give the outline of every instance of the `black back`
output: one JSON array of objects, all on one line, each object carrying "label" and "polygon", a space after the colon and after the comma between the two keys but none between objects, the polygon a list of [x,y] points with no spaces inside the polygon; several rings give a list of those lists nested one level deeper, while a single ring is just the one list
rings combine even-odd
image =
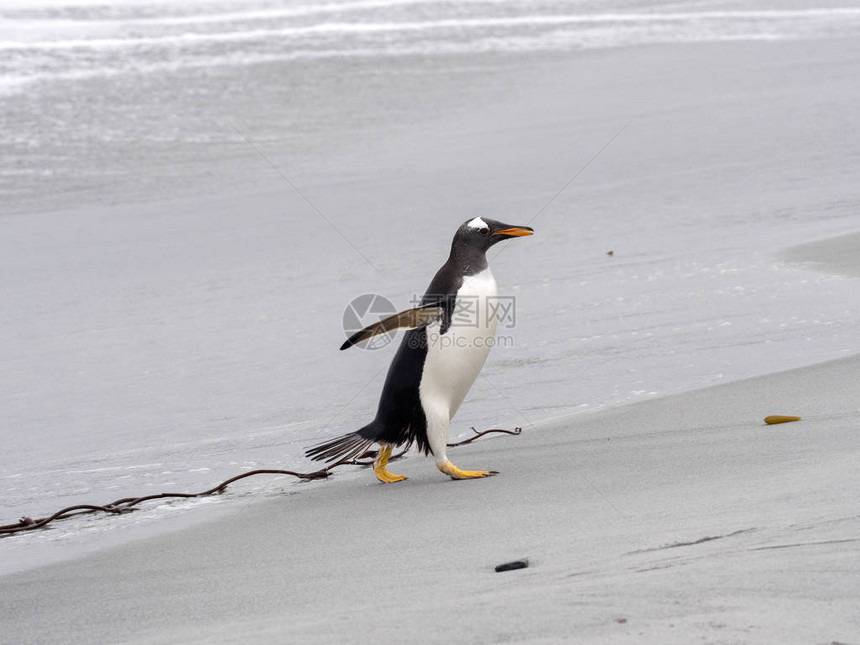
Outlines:
[{"label": "black back", "polygon": [[[426,433],[426,418],[420,402],[419,388],[427,352],[427,331],[425,326],[406,332],[389,368],[380,398],[377,414],[373,421],[357,432],[361,437],[396,444],[410,444],[417,442],[419,451],[429,455],[430,451]],[[464,275],[458,274],[450,259],[439,269],[421,300],[421,305],[436,302],[444,302],[444,310],[442,322],[442,333],[447,331],[454,305],[456,293],[462,284]]]}]

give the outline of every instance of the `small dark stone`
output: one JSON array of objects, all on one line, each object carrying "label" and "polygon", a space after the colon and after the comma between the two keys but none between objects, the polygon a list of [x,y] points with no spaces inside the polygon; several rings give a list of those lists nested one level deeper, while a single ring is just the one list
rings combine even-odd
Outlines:
[{"label": "small dark stone", "polygon": [[523,560],[518,560],[501,564],[495,567],[495,572],[502,572],[526,568],[529,566],[528,559],[521,559]]}]

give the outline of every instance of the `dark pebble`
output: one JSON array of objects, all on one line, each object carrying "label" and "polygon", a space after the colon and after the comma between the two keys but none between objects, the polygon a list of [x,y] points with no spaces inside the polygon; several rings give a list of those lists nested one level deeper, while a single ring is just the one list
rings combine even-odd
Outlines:
[{"label": "dark pebble", "polygon": [[519,569],[527,568],[529,565],[527,558],[522,560],[518,560],[501,564],[495,567],[495,572],[502,572],[514,570]]}]

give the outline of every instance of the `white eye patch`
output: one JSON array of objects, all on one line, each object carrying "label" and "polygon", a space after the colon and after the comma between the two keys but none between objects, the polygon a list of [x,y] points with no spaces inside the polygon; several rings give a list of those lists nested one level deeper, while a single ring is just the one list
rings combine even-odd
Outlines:
[{"label": "white eye patch", "polygon": [[472,220],[468,222],[467,226],[475,229],[488,228],[488,226],[484,220],[479,217],[477,217]]}]

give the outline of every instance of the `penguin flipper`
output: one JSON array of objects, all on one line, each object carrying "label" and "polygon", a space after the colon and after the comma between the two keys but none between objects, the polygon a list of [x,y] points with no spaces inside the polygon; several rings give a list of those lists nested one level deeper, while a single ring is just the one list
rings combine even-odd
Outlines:
[{"label": "penguin flipper", "polygon": [[439,319],[445,313],[442,305],[437,302],[402,311],[383,319],[360,330],[349,337],[339,349],[344,350],[356,344],[369,339],[377,335],[394,331],[398,329],[412,329],[427,325]]}]

